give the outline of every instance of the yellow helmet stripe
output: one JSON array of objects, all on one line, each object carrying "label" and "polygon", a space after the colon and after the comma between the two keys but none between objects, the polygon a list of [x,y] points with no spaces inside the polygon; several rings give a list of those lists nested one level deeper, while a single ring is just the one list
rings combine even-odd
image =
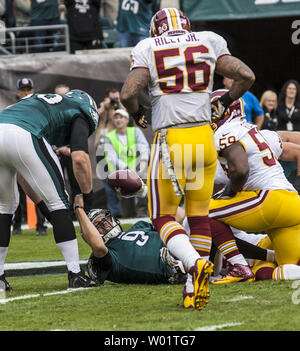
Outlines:
[{"label": "yellow helmet stripe", "polygon": [[177,18],[175,11],[173,8],[169,8],[168,10],[171,16],[172,24],[173,29],[177,30],[178,29],[178,25]]}]

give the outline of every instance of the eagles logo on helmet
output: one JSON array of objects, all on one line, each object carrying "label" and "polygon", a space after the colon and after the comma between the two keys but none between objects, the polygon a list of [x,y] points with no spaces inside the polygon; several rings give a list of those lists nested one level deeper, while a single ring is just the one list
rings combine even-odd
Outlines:
[{"label": "eagles logo on helmet", "polygon": [[[222,125],[231,121],[235,119],[244,119],[246,115],[244,109],[244,103],[242,98],[239,98],[231,103],[224,115],[219,118],[216,118],[212,117],[212,121],[211,126],[213,130],[214,131],[215,131]],[[213,91],[211,95],[211,103],[213,103],[215,99],[217,99],[226,94],[229,91],[226,89],[220,89]]]},{"label": "eagles logo on helmet", "polygon": [[152,17],[150,25],[150,36],[155,37],[165,35],[173,35],[184,34],[186,31],[191,32],[191,27],[190,22],[188,18],[182,11],[175,8],[165,8],[160,10]]}]

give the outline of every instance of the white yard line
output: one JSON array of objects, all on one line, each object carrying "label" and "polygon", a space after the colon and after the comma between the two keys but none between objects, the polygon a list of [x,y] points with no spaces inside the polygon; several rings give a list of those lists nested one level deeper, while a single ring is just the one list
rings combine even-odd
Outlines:
[{"label": "white yard line", "polygon": [[42,294],[25,295],[21,296],[16,296],[18,297],[0,299],[0,304],[5,304],[8,302],[25,299],[41,297],[46,296],[57,295],[62,294],[66,294],[71,293],[75,291],[79,291],[84,290],[91,289],[93,288],[78,288],[76,289],[69,289],[60,291],[50,292]]},{"label": "white yard line", "polygon": [[234,322],[230,323],[216,325],[200,327],[193,330],[195,331],[214,331],[218,329],[221,329],[233,326],[241,325],[245,323],[242,322]]},{"label": "white yard line", "polygon": [[231,299],[225,300],[223,301],[226,302],[236,302],[249,299],[254,299],[254,297],[252,296],[246,296],[241,295],[237,296]]}]

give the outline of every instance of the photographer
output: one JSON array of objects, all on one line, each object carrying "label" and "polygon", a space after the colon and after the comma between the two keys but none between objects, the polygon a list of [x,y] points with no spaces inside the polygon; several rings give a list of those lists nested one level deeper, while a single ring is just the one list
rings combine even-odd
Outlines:
[{"label": "photographer", "polygon": [[95,145],[96,154],[97,170],[96,168],[97,177],[101,179],[103,183],[105,190],[107,200],[107,204],[108,208],[114,216],[122,217],[121,207],[120,202],[115,192],[110,188],[106,182],[105,178],[106,178],[105,174],[107,170],[107,166],[105,165],[104,154],[104,135],[112,131],[115,127],[113,122],[113,118],[114,112],[118,109],[125,109],[122,105],[120,101],[120,93],[117,89],[114,88],[107,90],[104,100],[100,104],[98,109],[98,113],[100,117],[100,121],[95,133],[95,140],[94,147]]}]

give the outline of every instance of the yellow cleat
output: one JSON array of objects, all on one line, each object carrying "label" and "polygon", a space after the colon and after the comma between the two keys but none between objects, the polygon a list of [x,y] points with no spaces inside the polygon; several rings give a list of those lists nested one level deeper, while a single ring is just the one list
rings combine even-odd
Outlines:
[{"label": "yellow cleat", "polygon": [[194,293],[194,308],[198,310],[202,310],[207,304],[210,296],[209,287],[209,278],[213,271],[213,263],[204,259],[197,259],[196,263],[190,268],[189,273],[193,275]]},{"label": "yellow cleat", "polygon": [[190,308],[194,308],[195,306],[195,296],[193,292],[192,293],[188,293],[186,290],[186,287],[184,287],[183,290],[183,304],[184,308],[188,309]]},{"label": "yellow cleat", "polygon": [[250,267],[245,265],[239,264],[235,264],[233,265],[229,264],[229,268],[227,274],[223,277],[222,278],[211,281],[212,284],[227,284],[236,282],[249,281],[254,281],[254,275]]}]

